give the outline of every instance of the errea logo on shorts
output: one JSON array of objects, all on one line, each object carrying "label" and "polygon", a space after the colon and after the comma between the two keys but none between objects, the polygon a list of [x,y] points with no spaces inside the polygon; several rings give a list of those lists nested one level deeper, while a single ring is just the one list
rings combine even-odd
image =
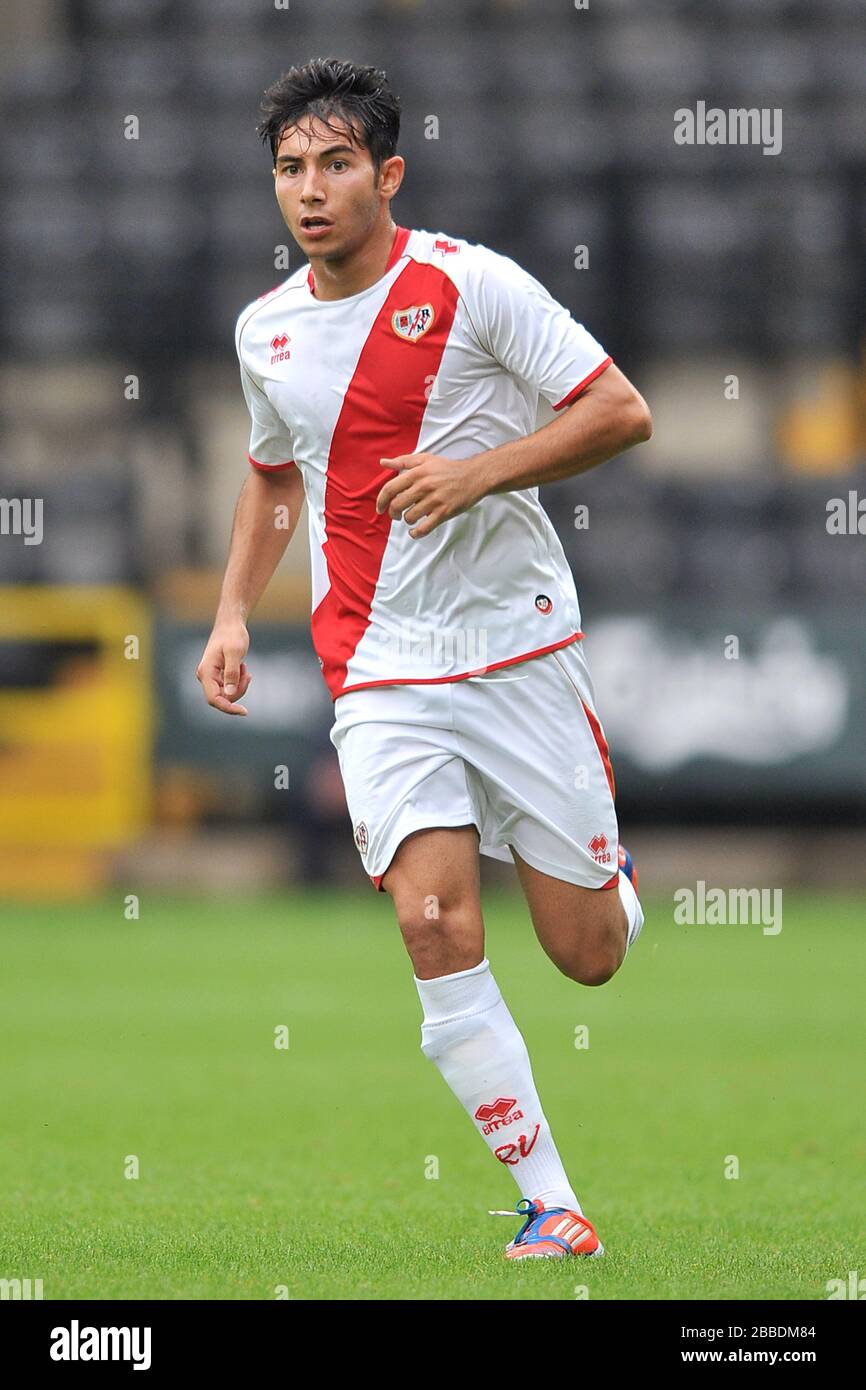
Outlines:
[{"label": "errea logo on shorts", "polygon": [[598,863],[603,864],[607,864],[612,862],[612,855],[608,847],[608,842],[606,837],[603,833],[594,835],[592,839],[588,842],[588,847],[592,854],[593,859]]},{"label": "errea logo on shorts", "polygon": [[272,350],[272,355],[270,359],[271,365],[290,358],[291,354],[287,346],[291,340],[285,333],[281,333],[274,336],[270,342],[270,346]]}]

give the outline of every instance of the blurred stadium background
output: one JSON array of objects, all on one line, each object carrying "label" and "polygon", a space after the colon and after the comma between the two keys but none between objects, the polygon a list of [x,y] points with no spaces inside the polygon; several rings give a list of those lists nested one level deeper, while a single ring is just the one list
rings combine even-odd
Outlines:
[{"label": "blurred stadium background", "polygon": [[[565,0],[293,0],[287,7],[233,0],[4,0],[2,59],[3,195],[0,497],[0,891],[13,899],[183,889],[229,892],[326,882],[370,893],[354,848],[329,734],[331,706],[309,643],[308,553],[304,522],[252,623],[250,718],[229,721],[206,706],[193,674],[214,614],[234,501],[246,471],[247,421],[232,344],[237,312],[301,263],[274,204],[268,160],[254,133],[260,91],[286,67],[318,54],[383,65],[403,102],[404,187],[394,207],[396,222],[480,240],[523,263],[597,336],[647,397],[656,418],[652,444],[543,494],[579,584],[589,659],[616,772],[621,825],[651,888],[688,883],[862,885],[866,876],[866,700],[864,694],[866,536],[828,532],[827,502],[862,490],[866,432],[866,73],[862,0],[611,1],[580,11]],[[672,139],[676,108],[707,106],[782,108],[783,151],[775,157],[749,146],[683,147]],[[40,498],[45,510],[41,544],[14,533],[15,506]],[[485,862],[490,880],[513,882],[508,868]],[[289,769],[288,789],[274,786],[278,766]]]}]

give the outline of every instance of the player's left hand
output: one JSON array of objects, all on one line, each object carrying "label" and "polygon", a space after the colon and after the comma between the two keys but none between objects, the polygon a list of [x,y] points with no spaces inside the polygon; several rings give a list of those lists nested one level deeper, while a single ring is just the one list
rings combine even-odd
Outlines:
[{"label": "player's left hand", "polygon": [[408,534],[414,539],[427,535],[443,522],[465,511],[480,499],[481,493],[475,480],[471,459],[455,460],[427,452],[380,459],[381,466],[399,470],[398,476],[385,483],[377,497],[376,509],[379,514],[387,511],[394,520],[401,517],[412,527]]}]

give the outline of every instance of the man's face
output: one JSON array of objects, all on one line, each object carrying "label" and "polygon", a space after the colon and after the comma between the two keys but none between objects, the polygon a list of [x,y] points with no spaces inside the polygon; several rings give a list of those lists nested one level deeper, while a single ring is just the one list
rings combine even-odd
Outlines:
[{"label": "man's face", "polygon": [[331,131],[313,116],[284,132],[278,145],[274,172],[276,197],[286,225],[305,254],[339,258],[350,254],[367,240],[381,210],[383,193],[393,181],[394,170],[388,167],[403,163],[399,156],[384,162],[377,176],[371,155],[348,124],[330,117]]}]

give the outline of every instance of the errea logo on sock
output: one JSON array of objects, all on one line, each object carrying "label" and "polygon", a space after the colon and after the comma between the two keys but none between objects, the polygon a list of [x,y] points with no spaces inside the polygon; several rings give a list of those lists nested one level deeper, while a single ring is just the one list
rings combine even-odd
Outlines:
[{"label": "errea logo on sock", "polygon": [[69,1327],[59,1326],[52,1329],[51,1335],[50,1358],[57,1361],[131,1361],[135,1371],[149,1369],[151,1365],[151,1327],[101,1327],[87,1326],[81,1327],[77,1319],[73,1319]]},{"label": "errea logo on sock", "polygon": [[482,1104],[476,1110],[475,1117],[482,1125],[482,1133],[487,1136],[502,1127],[524,1117],[522,1110],[513,1110],[517,1103],[515,1098],[505,1098],[499,1097],[494,1102]]}]

